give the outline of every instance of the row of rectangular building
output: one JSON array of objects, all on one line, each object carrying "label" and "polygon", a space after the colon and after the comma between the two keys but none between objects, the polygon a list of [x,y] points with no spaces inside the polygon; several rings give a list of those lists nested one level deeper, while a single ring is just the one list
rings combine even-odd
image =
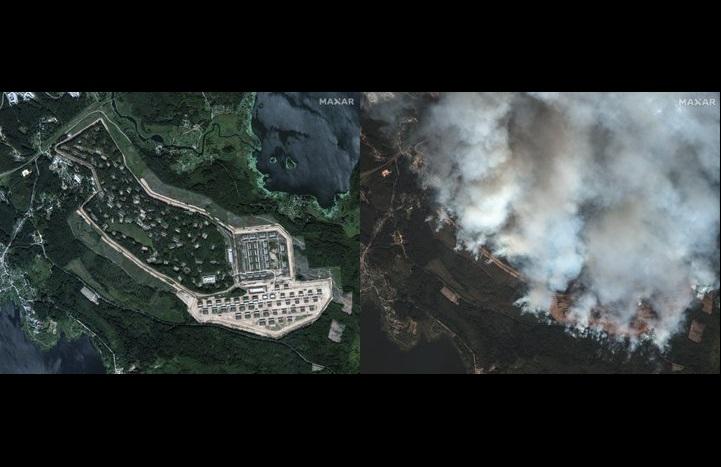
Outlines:
[{"label": "row of rectangular building", "polygon": [[[234,240],[237,252],[238,271],[243,280],[259,279],[267,276],[269,271],[273,271],[278,275],[284,276],[289,274],[287,238],[276,231],[266,231],[236,235]],[[276,252],[271,252],[271,242],[277,245]]]},{"label": "row of rectangular building", "polygon": [[256,325],[269,327],[291,323],[299,317],[316,311],[318,306],[322,306],[324,296],[322,288],[299,287],[295,284],[292,288],[286,283],[275,283],[275,290],[267,292],[266,287],[250,288],[251,292],[241,296],[227,297],[209,297],[201,299],[198,304],[199,312],[204,315],[213,314],[234,313],[235,320],[255,320]]}]

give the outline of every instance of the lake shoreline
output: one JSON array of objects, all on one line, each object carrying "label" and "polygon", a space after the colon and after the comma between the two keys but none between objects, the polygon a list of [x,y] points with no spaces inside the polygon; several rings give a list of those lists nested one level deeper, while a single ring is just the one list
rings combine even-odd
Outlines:
[{"label": "lake shoreline", "polygon": [[99,353],[88,336],[84,335],[76,339],[70,340],[62,336],[54,347],[48,350],[44,350],[27,335],[22,326],[19,308],[14,303],[6,301],[0,303],[0,374],[106,374],[105,368]]}]

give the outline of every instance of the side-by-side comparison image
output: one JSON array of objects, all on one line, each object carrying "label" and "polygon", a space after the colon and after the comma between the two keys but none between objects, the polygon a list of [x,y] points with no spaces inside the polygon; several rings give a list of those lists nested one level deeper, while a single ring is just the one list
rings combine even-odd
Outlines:
[{"label": "side-by-side comparison image", "polygon": [[313,374],[317,375],[410,374],[718,374],[720,353],[720,93],[714,92],[86,92],[0,92],[0,374]]}]

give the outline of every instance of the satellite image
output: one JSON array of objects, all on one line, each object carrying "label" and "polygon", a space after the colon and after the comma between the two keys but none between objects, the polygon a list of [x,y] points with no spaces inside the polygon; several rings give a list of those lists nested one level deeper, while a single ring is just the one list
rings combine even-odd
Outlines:
[{"label": "satellite image", "polygon": [[167,92],[1,92],[0,103],[0,373],[359,373],[360,363],[358,162],[360,153],[359,93]]},{"label": "satellite image", "polygon": [[0,92],[0,373],[391,374],[554,374],[719,373],[720,200],[719,93],[555,92],[12,92]]},{"label": "satellite image", "polygon": [[367,92],[361,98],[361,242],[362,372],[380,373],[719,373],[719,93],[421,93]]}]

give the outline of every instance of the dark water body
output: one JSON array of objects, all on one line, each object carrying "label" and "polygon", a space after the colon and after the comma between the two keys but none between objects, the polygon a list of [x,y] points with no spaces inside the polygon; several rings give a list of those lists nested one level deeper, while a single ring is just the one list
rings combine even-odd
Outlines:
[{"label": "dark water body", "polygon": [[445,336],[432,342],[421,341],[409,351],[403,351],[382,332],[379,311],[375,306],[366,305],[363,309],[361,324],[362,341],[361,362],[361,373],[437,374],[461,374],[466,372],[461,359],[450,338]]},{"label": "dark water body", "polygon": [[42,351],[27,337],[21,327],[19,310],[12,303],[0,303],[0,374],[11,373],[29,373],[33,374],[52,373],[90,373],[101,374],[106,372],[98,353],[87,336],[83,336],[75,341],[68,341],[63,337],[54,348],[46,352]]},{"label": "dark water body", "polygon": [[[262,173],[267,174],[266,188],[270,190],[315,196],[321,206],[328,207],[332,205],[336,194],[348,191],[350,187],[350,177],[359,159],[360,150],[359,93],[257,93],[253,116],[253,129],[262,142],[262,148],[257,157],[257,167]],[[320,105],[320,98],[341,98],[354,99],[354,105]],[[295,164],[295,168],[287,168],[287,158],[293,159],[289,165]]]}]

